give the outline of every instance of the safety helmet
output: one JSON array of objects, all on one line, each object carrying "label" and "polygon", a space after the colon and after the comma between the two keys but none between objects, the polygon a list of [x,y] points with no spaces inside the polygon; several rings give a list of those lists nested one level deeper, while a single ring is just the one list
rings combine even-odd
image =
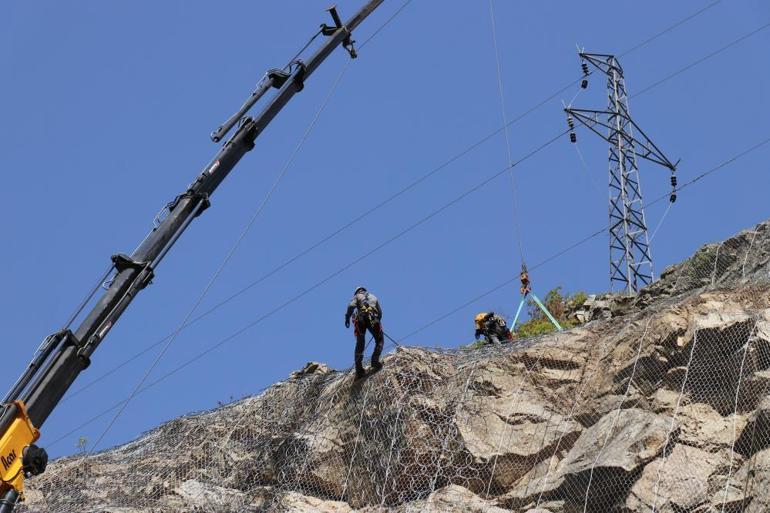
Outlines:
[{"label": "safety helmet", "polygon": [[358,286],[355,290],[354,295],[359,293],[360,292],[367,292],[367,290],[366,288],[362,286]]},{"label": "safety helmet", "polygon": [[482,320],[483,322],[487,315],[487,312],[482,312],[478,314],[477,314],[475,318],[475,323],[477,326],[481,324]]}]

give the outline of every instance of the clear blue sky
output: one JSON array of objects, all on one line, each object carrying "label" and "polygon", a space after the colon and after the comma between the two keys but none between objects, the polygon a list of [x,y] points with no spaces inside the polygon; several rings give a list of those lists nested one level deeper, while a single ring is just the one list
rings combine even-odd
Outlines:
[{"label": "clear blue sky", "polygon": [[[44,336],[59,328],[116,251],[130,252],[148,231],[157,210],[185,188],[217,150],[207,135],[237,108],[266,68],[282,66],[326,18],[322,2],[92,2],[4,2],[0,19],[0,141],[6,194],[0,206],[4,244],[0,297],[4,334],[0,390],[8,389]],[[502,125],[487,1],[443,2],[415,0],[354,61],[277,192],[202,305],[202,312]],[[101,446],[124,442],[167,419],[253,393],[313,359],[341,369],[352,364],[353,336],[343,325],[344,307],[356,284],[365,284],[383,300],[385,329],[397,339],[516,274],[520,265],[507,175],[502,176],[135,399]],[[98,351],[76,389],[166,335],[182,320],[264,196],[346,61],[346,53],[337,51],[274,122],[214,196],[212,208],[193,224]],[[630,101],[635,119],[672,159],[681,158],[680,181],[687,180],[770,135],[770,69],[767,65],[770,30],[763,31]],[[495,2],[508,118],[513,118],[579,75],[575,43],[597,53],[622,53],[708,3],[703,1],[595,2],[499,2]],[[181,334],[150,378],[150,382],[303,291],[502,168],[507,161],[503,137],[498,136]],[[581,131],[580,144],[590,170],[585,170],[566,137],[516,168],[516,200],[526,261],[535,264],[607,224],[606,147],[598,138]],[[656,272],[686,256],[702,243],[720,239],[768,218],[768,147],[764,147],[683,192],[653,244]],[[770,20],[770,5],[763,0],[726,0],[622,59],[631,95]],[[87,391],[62,404],[44,427],[43,446],[128,395],[157,353],[157,348]],[[555,286],[600,293],[608,287],[607,238],[602,236],[535,271],[534,290],[543,293]],[[415,345],[455,347],[472,339],[472,314],[485,308],[512,314],[519,299],[515,285],[501,289],[408,340]],[[513,158],[523,156],[565,127],[560,99],[570,100],[574,87],[511,127]],[[95,440],[111,417],[105,416],[49,448],[53,456],[73,452],[80,435]],[[648,199],[668,192],[666,170],[642,163],[642,188]],[[361,41],[402,3],[389,0],[355,34]],[[603,85],[597,77],[574,105],[588,108],[604,106]],[[364,0],[340,0],[342,17],[348,17]],[[655,226],[665,206],[663,202],[647,210],[649,225]]]}]

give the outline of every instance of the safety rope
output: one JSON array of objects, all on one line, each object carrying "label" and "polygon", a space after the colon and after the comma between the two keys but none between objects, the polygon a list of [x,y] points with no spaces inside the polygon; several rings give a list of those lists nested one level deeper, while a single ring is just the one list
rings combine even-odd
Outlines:
[{"label": "safety rope", "polygon": [[[441,469],[441,464],[444,458],[444,455],[447,449],[448,441],[451,431],[450,429],[450,433],[446,433],[442,441],[441,450],[436,460],[436,470],[432,479],[429,490],[432,492],[436,491],[436,486]],[[479,361],[474,361],[473,365],[468,373],[459,401],[453,408],[455,412],[461,411],[461,407],[465,401],[466,394],[468,390],[474,373]],[[458,372],[461,372],[461,368]]]},{"label": "safety rope", "polygon": [[735,454],[735,446],[738,436],[738,427],[737,429],[740,389],[742,381],[746,358],[751,348],[750,346],[759,325],[758,319],[755,318],[753,327],[748,335],[746,344],[743,345],[743,354],[738,374],[738,380],[736,388],[734,403],[733,424],[733,439],[731,444],[730,459],[727,477],[725,483],[722,507],[720,513],[725,513],[725,509],[727,501],[729,487],[732,480],[732,473]]},{"label": "safety rope", "polygon": [[[647,322],[643,333],[640,339],[631,374],[628,379],[628,382],[624,394],[615,410],[615,414],[610,427],[607,432],[601,447],[596,456],[590,470],[589,478],[584,498],[584,504],[583,513],[587,513],[588,501],[595,469],[616,426],[623,404],[628,396],[630,391],[640,357],[643,343],[649,331],[649,328],[652,321],[652,317],[650,317]],[[612,349],[616,344],[612,344]]]},{"label": "safety rope", "polygon": [[[697,345],[699,332],[696,328],[688,361],[685,370],[680,391],[672,415],[665,442],[662,447],[668,447],[670,443],[672,434],[676,425],[676,420],[687,383],[694,355]],[[651,512],[655,513],[658,504],[660,484],[662,479],[662,470],[669,456],[664,452],[661,460],[658,466],[656,479],[654,489],[653,487],[654,498]]]},{"label": "safety rope", "polygon": [[392,459],[397,437],[397,428],[404,406],[407,401],[405,401],[407,394],[412,390],[407,386],[397,401],[398,405],[398,410],[392,429],[392,435],[382,487],[382,494],[380,506],[384,507],[387,496],[387,487],[390,471]]},{"label": "safety rope", "polygon": [[347,490],[350,477],[355,459],[357,449],[364,421],[364,414],[366,410],[368,395],[370,388],[368,380],[364,385],[365,389],[357,431],[352,453],[350,461],[344,482],[342,491],[338,500],[343,502]]}]

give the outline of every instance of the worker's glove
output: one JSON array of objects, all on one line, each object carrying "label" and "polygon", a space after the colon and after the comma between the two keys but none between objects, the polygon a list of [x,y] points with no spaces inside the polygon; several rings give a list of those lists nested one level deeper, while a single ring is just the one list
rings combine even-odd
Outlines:
[{"label": "worker's glove", "polygon": [[480,330],[476,330],[474,335],[476,339],[479,339],[481,335],[482,334]]},{"label": "worker's glove", "polygon": [[350,327],[350,319],[346,317],[345,320],[345,327],[348,328]]}]

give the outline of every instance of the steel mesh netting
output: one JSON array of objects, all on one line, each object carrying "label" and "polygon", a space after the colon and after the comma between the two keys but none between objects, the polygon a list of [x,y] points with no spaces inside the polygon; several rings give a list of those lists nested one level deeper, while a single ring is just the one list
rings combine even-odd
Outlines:
[{"label": "steel mesh netting", "polygon": [[175,419],[129,444],[94,455],[54,461],[45,475],[29,481],[28,500],[21,509],[30,512],[109,511],[113,512],[250,511],[406,512],[449,511],[556,513],[595,512],[757,512],[770,510],[770,233],[763,224],[723,242],[704,246],[688,260],[666,270],[658,281],[633,298],[609,298],[596,320],[568,331],[481,349],[433,350],[403,346],[387,357],[383,371],[355,383],[351,372],[338,373],[315,363],[259,395],[214,410]]}]

